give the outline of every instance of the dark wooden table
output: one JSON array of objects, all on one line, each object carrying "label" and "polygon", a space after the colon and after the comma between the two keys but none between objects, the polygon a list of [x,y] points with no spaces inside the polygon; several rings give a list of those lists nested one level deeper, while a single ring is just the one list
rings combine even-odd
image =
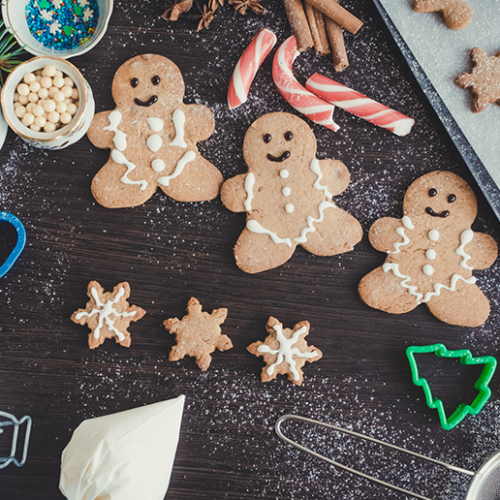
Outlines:
[{"label": "dark wooden table", "polygon": [[[473,227],[500,239],[499,223],[420,90],[372,4],[363,0],[346,0],[345,5],[366,23],[357,35],[345,37],[351,64],[344,73],[335,75],[330,59],[306,53],[297,60],[294,68],[300,81],[319,70],[417,119],[411,135],[400,138],[337,109],[335,118],[342,128],[337,134],[312,124],[318,143],[318,158],[339,158],[351,171],[351,185],[335,202],[359,219],[366,234],[353,252],[333,257],[315,257],[299,247],[290,261],[280,268],[249,276],[235,266],[232,249],[245,223],[245,215],[231,213],[219,202],[177,203],[158,192],[143,206],[112,211],[96,204],[89,189],[92,179],[110,153],[93,147],[86,137],[66,150],[52,152],[30,148],[10,131],[0,154],[0,208],[21,218],[27,230],[27,247],[10,272],[0,280],[0,410],[34,419],[26,466],[0,469],[0,499],[61,499],[58,484],[61,453],[80,421],[186,394],[186,403],[178,450],[167,497],[171,500],[220,499],[398,499],[405,496],[362,480],[315,460],[283,444],[274,433],[274,421],[282,414],[295,413],[342,425],[474,471],[500,444],[498,375],[492,381],[493,396],[479,416],[467,418],[451,432],[442,430],[436,412],[426,407],[422,390],[412,384],[405,348],[442,342],[450,349],[470,348],[475,356],[498,354],[500,319],[499,264],[475,274],[491,303],[491,315],[485,325],[474,329],[449,326],[435,319],[424,305],[399,317],[368,308],[357,296],[357,284],[362,276],[382,263],[385,256],[372,248],[365,237],[371,223],[383,216],[402,217],[402,196],[411,182],[422,174],[439,169],[455,171],[471,184],[479,199],[479,215]],[[73,60],[93,88],[97,111],[114,109],[110,89],[113,74],[124,61],[137,54],[155,52],[171,58],[181,69],[186,83],[185,103],[202,102],[214,111],[217,127],[211,138],[199,145],[204,155],[220,169],[225,179],[247,171],[242,156],[242,139],[249,125],[259,116],[270,111],[293,111],[272,84],[270,56],[259,71],[247,103],[231,113],[226,106],[226,89],[236,61],[259,28],[269,27],[281,42],[291,34],[280,1],[266,1],[267,15],[237,15],[229,5],[219,9],[210,27],[197,33],[191,21],[168,23],[161,19],[164,2],[117,0],[107,34],[94,50]],[[300,432],[303,441],[328,449],[341,460],[435,499],[462,499],[469,480],[453,473],[402,459],[400,455],[311,429]],[[148,311],[140,322],[131,324],[132,345],[128,350],[109,340],[95,351],[87,349],[87,329],[70,322],[70,315],[87,302],[86,285],[95,278],[108,290],[125,279],[132,285],[131,301]],[[324,352],[323,360],[305,367],[304,386],[296,387],[283,377],[265,384],[259,380],[263,362],[246,351],[247,345],[266,336],[265,323],[272,314],[289,327],[306,318],[311,324],[310,341]],[[169,363],[168,354],[175,340],[162,326],[163,319],[183,316],[190,296],[198,298],[206,310],[227,306],[229,313],[222,330],[233,340],[234,350],[215,353],[209,371],[201,372],[191,358]],[[426,371],[436,395],[444,399],[447,407],[474,399],[477,373],[454,363],[452,368],[436,359]]]}]

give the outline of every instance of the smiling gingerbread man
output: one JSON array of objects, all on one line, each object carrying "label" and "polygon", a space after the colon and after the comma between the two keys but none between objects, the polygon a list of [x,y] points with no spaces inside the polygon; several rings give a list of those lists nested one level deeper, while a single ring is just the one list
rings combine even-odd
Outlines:
[{"label": "smiling gingerbread man", "polygon": [[160,55],[146,54],[137,56],[125,62],[116,72],[112,85],[112,93],[116,106],[115,110],[98,113],[94,118],[88,133],[89,140],[98,148],[111,148],[110,158],[93,179],[92,192],[96,200],[102,205],[109,208],[130,207],[142,204],[152,196],[158,187],[167,195],[178,201],[204,201],[214,199],[218,194],[223,178],[218,169],[200,155],[196,143],[208,139],[214,130],[214,118],[209,108],[200,104],[187,105],[183,103],[184,83],[180,71],[172,61]]},{"label": "smiling gingerbread man", "polygon": [[402,220],[388,217],[377,220],[369,230],[369,240],[374,248],[388,254],[385,263],[364,277],[359,284],[359,292],[363,301],[371,307],[395,314],[407,313],[422,303],[426,303],[432,314],[442,321],[454,325],[473,327],[483,324],[489,316],[490,308],[489,301],[476,284],[476,279],[472,274],[473,269],[481,270],[490,267],[497,257],[497,245],[491,236],[471,230],[477,211],[477,201],[472,189],[463,179],[451,172],[435,171],[420,177],[412,183],[404,198]]},{"label": "smiling gingerbread man", "polygon": [[342,162],[330,159],[316,160],[316,139],[311,129],[303,120],[292,114],[278,112],[262,116],[251,125],[244,138],[243,153],[249,171],[227,180],[222,186],[221,193],[222,202],[230,211],[247,213],[247,223],[234,248],[235,259],[239,268],[248,273],[255,273],[280,266],[291,258],[297,245],[301,245],[308,251],[316,255],[329,256],[350,251],[362,239],[362,228],[356,219],[333,203],[332,197],[341,193],[347,188],[350,178],[349,172]]}]

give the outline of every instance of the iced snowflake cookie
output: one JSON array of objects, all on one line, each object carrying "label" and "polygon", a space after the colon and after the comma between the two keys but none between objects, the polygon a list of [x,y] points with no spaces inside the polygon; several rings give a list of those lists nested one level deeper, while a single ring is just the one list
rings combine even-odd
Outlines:
[{"label": "iced snowflake cookie", "polygon": [[474,66],[470,73],[464,73],[456,77],[454,81],[456,85],[464,89],[469,88],[474,95],[471,106],[473,112],[477,113],[484,110],[491,103],[496,103],[500,106],[500,53],[495,56],[488,57],[484,51],[474,46],[471,52],[471,58]]},{"label": "iced snowflake cookie", "polygon": [[89,347],[93,349],[104,343],[106,338],[115,338],[116,342],[125,347],[130,347],[131,343],[131,339],[130,334],[127,329],[132,321],[137,321],[143,317],[146,312],[141,308],[134,305],[131,307],[127,301],[130,295],[130,286],[127,282],[123,282],[115,286],[112,292],[105,292],[101,285],[96,281],[91,281],[88,286],[87,293],[90,299],[85,309],[80,309],[71,315],[71,320],[80,325],[87,324],[91,331],[88,338]]},{"label": "iced snowflake cookie", "polygon": [[169,332],[176,335],[176,340],[177,344],[172,348],[169,357],[169,361],[177,361],[183,359],[186,355],[192,357],[196,357],[196,363],[202,371],[206,371],[208,369],[212,359],[210,355],[217,349],[223,351],[231,349],[234,346],[228,336],[222,334],[220,325],[225,321],[228,312],[226,308],[214,309],[211,314],[203,311],[200,303],[196,298],[192,297],[188,302],[187,311],[189,313],[180,320],[177,318],[172,318],[165,320],[163,324]]},{"label": "iced snowflake cookie", "polygon": [[96,200],[105,207],[112,208],[137,206],[148,200],[155,192],[158,187],[166,194],[176,200],[183,202],[206,201],[217,197],[222,181],[222,175],[216,167],[200,155],[196,143],[208,139],[214,130],[214,118],[210,109],[200,104],[187,105],[183,103],[184,91],[184,82],[180,71],[172,61],[160,55],[144,54],[126,61],[116,72],[112,85],[112,95],[117,106],[115,110],[98,113],[94,118],[88,132],[89,139],[97,148],[111,148],[110,158],[93,179],[92,192]]},{"label": "iced snowflake cookie", "polygon": [[430,13],[439,12],[442,14],[445,25],[449,28],[455,30],[460,30],[466,27],[469,23],[472,17],[472,11],[468,4],[463,0],[414,0],[412,7],[415,12]]},{"label": "iced snowflake cookie", "polygon": [[322,356],[322,352],[314,346],[309,346],[305,338],[309,333],[310,325],[308,321],[303,321],[294,325],[293,329],[287,328],[283,329],[283,325],[275,317],[270,317],[267,322],[266,329],[269,333],[264,342],[259,341],[252,344],[247,347],[248,351],[256,356],[262,356],[266,365],[262,371],[261,378],[263,382],[267,382],[276,378],[278,374],[287,375],[289,380],[296,385],[300,386],[303,381],[303,375],[302,368],[307,361],[310,362],[318,361]]},{"label": "iced snowflake cookie", "polygon": [[313,131],[303,120],[292,114],[278,112],[262,116],[251,125],[244,138],[243,153],[248,169],[248,174],[241,174],[226,181],[221,190],[222,203],[232,212],[247,212],[247,223],[235,246],[234,252],[237,266],[247,273],[255,273],[280,266],[291,258],[297,245],[301,245],[308,251],[316,255],[329,256],[350,251],[362,239],[362,228],[356,219],[333,203],[332,197],[341,193],[347,188],[350,178],[349,172],[342,162],[332,159],[316,160],[316,141]]},{"label": "iced snowflake cookie", "polygon": [[454,325],[473,327],[483,324],[489,316],[490,306],[488,300],[476,284],[476,279],[472,274],[473,269],[483,270],[492,265],[497,256],[497,245],[491,236],[472,231],[471,226],[477,214],[477,203],[473,191],[463,179],[451,172],[435,171],[420,177],[411,184],[404,198],[402,219],[385,217],[376,221],[369,230],[369,240],[374,248],[388,254],[385,263],[364,277],[359,284],[359,292],[363,301],[371,307],[395,314],[407,313],[422,303],[426,303],[432,314],[442,321]]}]

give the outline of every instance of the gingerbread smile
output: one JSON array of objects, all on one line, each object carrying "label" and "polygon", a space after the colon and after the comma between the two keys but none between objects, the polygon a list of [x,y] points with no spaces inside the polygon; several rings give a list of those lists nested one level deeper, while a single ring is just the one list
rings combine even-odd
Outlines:
[{"label": "gingerbread smile", "polygon": [[430,207],[426,207],[425,212],[430,215],[434,217],[446,218],[447,217],[451,214],[450,213],[448,210],[445,210],[441,212],[436,212]]},{"label": "gingerbread smile", "polygon": [[268,155],[267,153],[267,157],[270,161],[277,162],[282,162],[289,158],[290,156],[290,151],[286,150],[278,157],[276,157],[273,155],[269,153]]},{"label": "gingerbread smile", "polygon": [[137,98],[134,99],[134,101],[137,105],[147,107],[149,107],[154,104],[158,101],[158,96],[156,95],[152,95],[147,101],[143,101]]}]

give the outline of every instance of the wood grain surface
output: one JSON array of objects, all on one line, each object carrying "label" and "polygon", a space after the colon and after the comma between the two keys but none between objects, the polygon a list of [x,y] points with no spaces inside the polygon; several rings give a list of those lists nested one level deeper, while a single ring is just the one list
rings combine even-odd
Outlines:
[{"label": "wood grain surface", "polygon": [[[318,258],[299,248],[285,265],[253,276],[236,268],[232,249],[245,224],[245,215],[230,213],[220,202],[178,203],[159,192],[137,208],[109,210],[94,202],[90,189],[92,178],[106,161],[110,152],[93,147],[86,137],[63,151],[34,150],[10,131],[0,154],[0,209],[17,215],[26,227],[28,244],[11,271],[0,280],[0,410],[34,419],[27,464],[0,469],[0,499],[6,500],[63,498],[58,488],[61,454],[77,424],[85,420],[186,394],[186,403],[179,444],[167,497],[171,500],[313,499],[401,499],[402,495],[333,468],[282,443],[273,432],[276,419],[284,413],[302,414],[347,427],[474,471],[500,446],[498,375],[492,379],[492,397],[480,415],[467,418],[451,432],[442,429],[436,412],[427,408],[421,389],[413,385],[405,351],[408,346],[444,343],[450,349],[470,349],[474,355],[498,355],[500,322],[499,264],[474,274],[491,303],[491,316],[483,326],[473,329],[450,326],[435,319],[423,304],[408,314],[395,316],[368,308],[357,296],[357,284],[364,275],[382,263],[385,257],[369,245],[366,235],[371,223],[383,216],[401,217],[403,193],[415,178],[437,169],[455,171],[469,182],[478,196],[479,212],[473,229],[491,234],[498,242],[500,233],[496,218],[430,107],[373,6],[364,0],[348,0],[343,5],[365,22],[357,35],[345,34],[350,67],[336,75],[331,60],[308,52],[298,58],[293,69],[302,83],[314,72],[324,73],[416,119],[412,133],[403,139],[338,109],[334,118],[342,128],[336,133],[311,123],[318,143],[318,158],[339,158],[351,170],[351,186],[334,201],[360,221],[366,236],[349,254]],[[233,68],[242,52],[261,26],[275,31],[279,44],[291,35],[280,0],[263,1],[268,12],[262,16],[237,14],[229,4],[219,9],[210,27],[196,33],[196,23],[183,19],[171,24],[160,18],[165,6],[162,1],[116,1],[108,32],[94,50],[72,60],[92,86],[97,112],[114,109],[110,84],[117,67],[134,55],[151,52],[162,54],[178,64],[186,84],[185,103],[203,102],[215,112],[216,132],[198,147],[221,171],[225,179],[247,171],[242,156],[242,140],[249,125],[262,114],[274,111],[294,112],[277,91],[271,77],[271,56],[266,59],[255,80],[247,104],[229,112],[225,96]],[[289,427],[296,437],[350,464],[435,499],[457,500],[464,497],[468,479],[332,433]],[[87,328],[70,322],[71,314],[87,303],[86,286],[95,279],[109,292],[121,280],[131,283],[131,302],[148,311],[144,318],[131,325],[132,345],[128,350],[109,340],[94,351],[87,348]],[[265,324],[271,314],[289,327],[305,319],[312,324],[308,340],[324,353],[322,360],[304,367],[304,384],[298,388],[283,377],[265,384],[260,381],[262,360],[247,353],[246,346],[266,337]],[[225,306],[229,311],[223,330],[235,345],[229,352],[215,352],[208,372],[201,372],[192,358],[170,363],[167,356],[175,340],[161,325],[165,318],[182,317],[192,295],[209,311]],[[425,366],[433,388],[449,408],[474,399],[477,372],[461,365],[430,364]],[[0,456],[7,448],[0,434]]]}]

